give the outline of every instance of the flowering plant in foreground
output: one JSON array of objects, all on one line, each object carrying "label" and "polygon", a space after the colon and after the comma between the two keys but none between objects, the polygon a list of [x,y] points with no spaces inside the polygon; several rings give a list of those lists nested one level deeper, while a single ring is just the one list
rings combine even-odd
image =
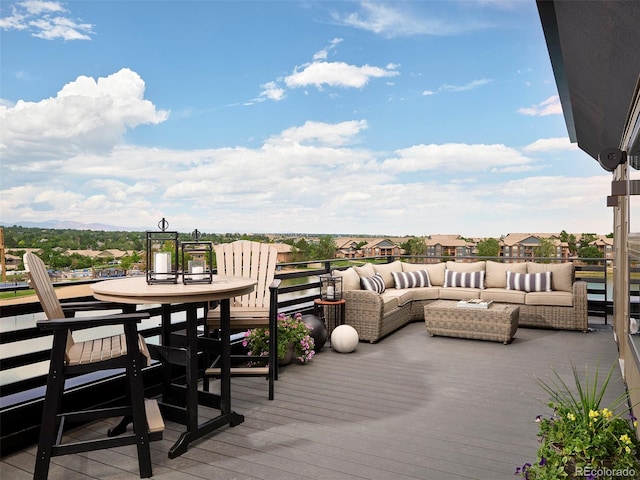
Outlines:
[{"label": "flowering plant in foreground", "polygon": [[[305,324],[300,313],[296,313],[293,317],[280,313],[277,319],[277,328],[278,344],[277,346],[278,358],[284,358],[289,347],[289,345],[293,345],[294,356],[302,363],[305,363],[313,358],[314,354],[314,340],[310,335],[311,327]],[[268,356],[269,347],[270,341],[268,329],[261,328],[247,330],[244,335],[243,346],[248,347],[250,355]]]},{"label": "flowering plant in foreground", "polygon": [[[553,371],[556,380],[548,383],[538,379],[538,384],[550,395],[551,401],[547,404],[554,411],[550,417],[537,416],[536,421],[539,425],[540,446],[537,453],[537,461],[533,464],[527,463],[517,468],[515,474],[529,480],[575,478],[598,479],[640,479],[640,445],[635,434],[637,420],[630,414],[626,393],[617,398],[607,407],[601,408],[601,403],[615,366],[612,366],[601,387],[598,386],[598,371],[597,367],[593,379],[586,378],[582,383],[575,367],[572,363],[573,374],[577,393],[573,393],[557,373]],[[622,408],[621,412],[615,414],[615,409]]]}]

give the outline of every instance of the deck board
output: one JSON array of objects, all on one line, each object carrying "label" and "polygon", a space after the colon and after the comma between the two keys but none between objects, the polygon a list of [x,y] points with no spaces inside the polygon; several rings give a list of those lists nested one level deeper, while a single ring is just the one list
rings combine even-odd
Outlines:
[{"label": "deck board", "polygon": [[[267,399],[268,384],[264,378],[236,378],[232,379],[233,409],[246,416],[243,425],[223,429],[191,445],[187,453],[173,460],[167,458],[167,451],[180,434],[182,426],[167,421],[163,441],[151,443],[155,479],[280,480],[308,479],[313,480],[467,479],[488,480],[513,479],[514,468],[534,459],[537,447],[535,415],[548,413],[543,392],[532,378],[549,376],[552,366],[569,379],[571,359],[580,366],[599,364],[603,374],[616,361],[617,351],[611,330],[596,319],[589,334],[520,328],[511,344],[428,336],[423,323],[413,323],[375,344],[361,343],[353,354],[338,354],[327,347],[308,364],[283,367],[274,402]],[[134,446],[54,458],[49,479],[138,479]],[[35,446],[4,457],[0,463],[0,478],[32,478]],[[79,439],[94,436],[106,429],[107,422],[100,422],[69,433]],[[612,399],[622,392],[623,384],[617,375],[608,396]],[[201,414],[204,418],[216,412],[203,407]]]}]

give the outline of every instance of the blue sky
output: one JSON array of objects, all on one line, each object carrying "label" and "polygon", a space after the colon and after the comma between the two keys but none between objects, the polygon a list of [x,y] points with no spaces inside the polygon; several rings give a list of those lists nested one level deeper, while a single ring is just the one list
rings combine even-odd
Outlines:
[{"label": "blue sky", "polygon": [[395,235],[461,234],[467,236],[496,236],[518,232],[610,233],[612,220],[606,201],[612,178],[590,157],[569,142],[535,1],[151,1],[1,1],[0,6],[0,160],[2,164],[0,223],[63,221],[152,230],[163,216],[179,231],[230,232],[288,232]]}]

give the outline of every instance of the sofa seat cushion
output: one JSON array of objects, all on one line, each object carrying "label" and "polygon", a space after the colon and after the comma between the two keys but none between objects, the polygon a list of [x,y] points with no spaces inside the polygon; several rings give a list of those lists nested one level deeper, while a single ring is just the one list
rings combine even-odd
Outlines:
[{"label": "sofa seat cushion", "polygon": [[526,293],[524,305],[559,306],[573,307],[573,294],[568,292],[560,291],[554,291],[550,292],[532,292]]},{"label": "sofa seat cushion", "polygon": [[524,291],[508,290],[504,288],[487,288],[481,292],[480,299],[488,301],[493,301],[497,303],[525,304],[525,297],[526,293]]},{"label": "sofa seat cushion", "polygon": [[382,295],[384,301],[388,298],[396,298],[398,306],[402,306],[407,304],[414,300],[414,297],[412,291],[415,289],[390,289],[385,291]]},{"label": "sofa seat cushion", "polygon": [[412,301],[435,300],[440,299],[439,294],[441,288],[437,287],[416,287],[409,290],[412,296]]},{"label": "sofa seat cushion", "polygon": [[482,290],[478,288],[468,288],[459,287],[455,288],[439,288],[439,299],[458,300],[464,300],[474,298],[480,298],[480,294]]},{"label": "sofa seat cushion", "polygon": [[389,294],[393,293],[393,289],[389,291],[385,291],[385,293],[381,295],[383,302],[383,315],[388,313],[398,308],[399,306],[398,298]]},{"label": "sofa seat cushion", "polygon": [[393,275],[392,277],[392,272],[402,272],[402,263],[398,260],[395,261],[390,263],[382,264],[374,264],[373,266],[375,273],[381,276],[385,282],[385,286],[387,289],[394,288],[395,285]]},{"label": "sofa seat cushion", "polygon": [[427,270],[429,276],[430,284],[433,286],[443,286],[445,277],[446,262],[419,264],[415,264],[404,262],[402,264],[402,270],[405,272],[409,272],[421,270]]},{"label": "sofa seat cushion", "polygon": [[503,263],[487,260],[486,265],[485,283],[487,288],[506,288],[507,285],[506,280],[506,272],[509,271],[523,274],[527,273],[527,264],[523,262],[517,263]]}]

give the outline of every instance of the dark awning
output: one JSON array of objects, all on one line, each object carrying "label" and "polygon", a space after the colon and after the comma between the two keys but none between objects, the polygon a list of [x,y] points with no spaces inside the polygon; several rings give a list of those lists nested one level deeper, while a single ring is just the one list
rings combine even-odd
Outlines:
[{"label": "dark awning", "polygon": [[640,2],[633,0],[607,0],[603,1],[587,0],[538,0],[537,4],[562,105],[570,139],[596,160],[600,152],[608,148],[619,148],[636,87],[640,78]]}]

